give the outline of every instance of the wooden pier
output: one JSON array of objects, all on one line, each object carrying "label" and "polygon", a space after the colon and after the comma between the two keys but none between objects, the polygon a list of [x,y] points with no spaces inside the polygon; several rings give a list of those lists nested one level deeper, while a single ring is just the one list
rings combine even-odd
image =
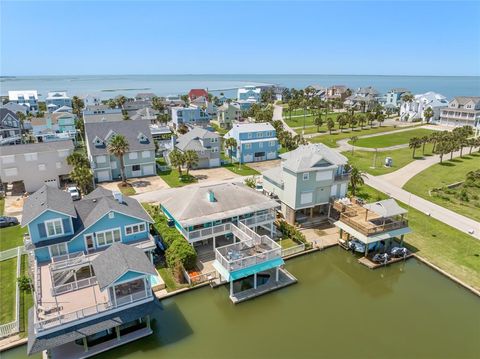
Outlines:
[{"label": "wooden pier", "polygon": [[374,262],[370,259],[366,257],[358,258],[358,262],[366,266],[371,269],[375,269],[377,268],[386,266],[395,263],[399,262],[404,261],[414,256],[414,254],[413,253],[409,253],[404,257],[393,258],[389,259],[386,263],[380,263]]}]

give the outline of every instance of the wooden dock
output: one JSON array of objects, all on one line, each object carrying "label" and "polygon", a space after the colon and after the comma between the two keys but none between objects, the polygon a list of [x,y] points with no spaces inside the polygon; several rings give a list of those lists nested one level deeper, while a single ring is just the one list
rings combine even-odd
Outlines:
[{"label": "wooden dock", "polygon": [[375,269],[377,268],[386,266],[395,263],[399,262],[404,261],[414,256],[414,253],[410,253],[404,257],[394,258],[389,259],[386,263],[378,263],[374,262],[368,258],[367,257],[363,257],[358,259],[358,262],[366,266],[371,269]]}]

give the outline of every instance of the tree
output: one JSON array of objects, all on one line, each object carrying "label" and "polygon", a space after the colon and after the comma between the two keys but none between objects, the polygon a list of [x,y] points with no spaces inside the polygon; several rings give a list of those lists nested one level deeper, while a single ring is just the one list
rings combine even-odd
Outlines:
[{"label": "tree", "polygon": [[448,153],[450,152],[450,146],[451,148],[450,142],[446,139],[442,139],[444,140],[439,141],[436,147],[436,153],[438,153],[440,158],[440,163],[444,162],[443,161],[443,156]]},{"label": "tree", "polygon": [[417,137],[411,137],[409,143],[409,148],[413,149],[412,159],[413,158],[415,158],[415,153],[416,149],[420,147],[422,142],[421,143],[421,139]]},{"label": "tree", "polygon": [[72,99],[72,109],[73,113],[78,117],[76,118],[80,118],[82,111],[84,107],[84,101],[78,97],[77,96],[73,96]]},{"label": "tree", "polygon": [[247,177],[244,181],[244,183],[246,186],[251,188],[254,189],[256,188],[256,179],[253,175],[252,177]]},{"label": "tree", "polygon": [[189,173],[189,170],[197,165],[198,165],[199,159],[198,153],[192,150],[188,150],[183,154],[184,160],[184,162],[186,166],[186,174],[188,177]]},{"label": "tree", "polygon": [[122,95],[120,96],[116,99],[116,101],[119,107],[122,107],[120,108],[124,109],[124,104],[126,103],[127,99],[125,96]]},{"label": "tree", "polygon": [[335,123],[332,118],[328,118],[327,123],[327,127],[328,129],[330,134],[332,133],[332,129],[334,129],[335,125]]},{"label": "tree", "polygon": [[426,135],[421,138],[422,148],[422,152],[423,156],[425,152],[425,145],[430,142],[430,137],[427,135]]},{"label": "tree", "polygon": [[90,168],[87,166],[75,166],[70,174],[70,178],[75,182],[77,186],[80,190],[82,194],[87,194],[89,191],[89,189],[92,184],[93,179],[93,175]]},{"label": "tree", "polygon": [[423,116],[428,124],[429,123],[431,119],[434,115],[434,113],[431,107],[429,107],[423,111]]},{"label": "tree", "polygon": [[129,144],[125,136],[119,134],[115,134],[110,140],[107,147],[107,151],[118,159],[120,163],[120,169],[122,181],[126,185],[125,167],[124,160],[124,156],[129,150]]},{"label": "tree", "polygon": [[178,129],[177,132],[180,134],[185,134],[189,131],[188,127],[184,124],[181,124]]},{"label": "tree", "polygon": [[357,114],[356,118],[357,118],[358,123],[360,126],[362,130],[366,120],[366,118],[364,114]]},{"label": "tree", "polygon": [[341,132],[343,132],[343,128],[348,124],[348,120],[345,116],[345,114],[340,114],[337,119],[339,127]]},{"label": "tree", "polygon": [[107,106],[111,108],[112,109],[116,108],[117,106],[117,102],[113,99],[109,99],[107,102]]},{"label": "tree", "polygon": [[352,136],[350,139],[350,140],[352,144],[352,156],[354,152],[354,148],[356,141],[357,143],[358,137],[356,136]]},{"label": "tree", "polygon": [[373,122],[374,122],[376,118],[376,114],[372,112],[367,112],[366,117],[367,115],[367,121],[369,124],[372,129],[373,127]]},{"label": "tree", "polygon": [[315,118],[314,121],[314,123],[317,127],[317,132],[319,132],[320,127],[323,125],[324,121],[322,117],[322,113],[318,113]]},{"label": "tree", "polygon": [[157,111],[162,112],[166,111],[165,110],[165,106],[160,98],[155,96],[155,97],[152,98],[152,108]]},{"label": "tree", "polygon": [[404,93],[406,94],[403,94],[401,98],[403,102],[411,102],[415,99],[414,98],[413,94],[409,93]]},{"label": "tree", "polygon": [[381,127],[382,124],[385,120],[385,114],[381,113],[375,115],[376,119],[379,123],[379,127]]},{"label": "tree", "polygon": [[357,189],[364,184],[364,181],[365,173],[361,171],[356,167],[351,165],[347,165],[346,168],[350,173],[350,178],[349,185],[352,196],[355,196],[357,192]]},{"label": "tree", "polygon": [[177,149],[175,149],[169,153],[169,158],[170,162],[173,167],[177,167],[178,171],[180,176],[182,176],[182,167],[184,163],[184,157],[182,153]]},{"label": "tree", "polygon": [[[233,153],[235,149],[236,151],[237,146],[237,142],[235,139],[235,138],[230,137],[226,139],[224,143],[225,148],[227,148],[229,157],[230,157],[230,162],[233,163]],[[277,133],[278,135],[278,130]]]},{"label": "tree", "polygon": [[67,164],[73,167],[89,167],[89,162],[87,158],[84,154],[78,152],[74,152],[68,156],[66,157]]},{"label": "tree", "polygon": [[170,116],[166,113],[161,113],[163,114],[158,114],[156,117],[158,122],[162,123],[160,124],[165,124],[169,122],[170,118]]}]

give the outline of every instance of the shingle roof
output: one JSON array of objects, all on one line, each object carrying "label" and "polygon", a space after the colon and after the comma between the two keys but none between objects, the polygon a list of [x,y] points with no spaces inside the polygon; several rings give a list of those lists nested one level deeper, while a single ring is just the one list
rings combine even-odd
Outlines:
[{"label": "shingle roof", "polygon": [[316,144],[302,145],[292,151],[279,155],[284,160],[282,164],[284,167],[296,173],[317,169],[326,166],[321,163],[324,161],[328,164],[333,165],[343,165],[347,164],[348,159],[336,151],[323,144]]},{"label": "shingle roof", "polygon": [[185,134],[181,136],[177,139],[176,147],[182,151],[191,150],[199,151],[205,149],[201,144],[200,139],[204,139],[219,138],[218,134],[199,127],[195,127]]},{"label": "shingle roof", "polygon": [[407,210],[399,206],[395,200],[390,198],[390,199],[383,200],[376,202],[368,204],[363,205],[363,207],[374,212],[382,217],[386,218],[407,213]]},{"label": "shingle roof", "polygon": [[73,140],[62,140],[64,141],[45,142],[41,143],[25,144],[10,146],[3,146],[1,152],[1,156],[8,155],[23,154],[27,153],[42,152],[47,152],[61,150],[74,149]]},{"label": "shingle roof", "polygon": [[[153,150],[155,147],[149,128],[150,121],[146,120],[124,120],[126,121],[110,122],[85,123],[85,128],[86,138],[90,151],[91,155],[101,155],[107,153],[107,146],[96,147],[93,142],[96,137],[106,141],[107,136],[111,130],[117,134],[125,136],[129,145],[129,152],[148,150]],[[138,139],[139,134],[145,135],[148,141],[143,142]]]},{"label": "shingle roof", "polygon": [[480,102],[480,97],[472,96],[459,96],[454,98],[460,105],[463,105],[471,101],[473,101],[476,105],[476,103]]},{"label": "shingle roof", "polygon": [[[220,183],[222,184],[178,188],[163,192],[159,200],[160,204],[183,226],[191,226],[211,221],[230,217],[261,210],[276,208],[280,205],[275,201],[242,184],[230,183]],[[207,197],[209,192],[213,192],[215,202],[210,202]]]},{"label": "shingle roof", "polygon": [[70,194],[61,190],[44,185],[38,190],[27,198],[24,202],[22,218],[22,227],[26,225],[42,213],[48,210],[59,212],[72,217],[78,217],[74,207],[72,199]]},{"label": "shingle roof", "polygon": [[117,242],[112,245],[93,260],[92,264],[100,290],[103,290],[114,282],[127,272],[131,271],[144,274],[157,275],[156,269],[144,252],[144,251],[138,248],[120,243]]},{"label": "shingle roof", "polygon": [[275,129],[270,123],[264,122],[266,123],[253,123],[235,124],[231,130],[230,131],[234,130],[238,133],[254,132],[261,131],[274,131]]},{"label": "shingle roof", "polygon": [[188,94],[189,98],[196,97],[198,97],[203,96],[207,98],[208,96],[208,92],[204,89],[191,89]]}]

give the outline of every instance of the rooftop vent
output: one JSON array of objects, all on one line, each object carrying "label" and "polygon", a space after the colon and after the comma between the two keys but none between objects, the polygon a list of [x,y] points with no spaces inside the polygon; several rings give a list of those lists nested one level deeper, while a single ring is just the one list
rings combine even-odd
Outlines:
[{"label": "rooftop vent", "polygon": [[207,200],[212,203],[216,201],[214,193],[212,190],[208,190],[210,191],[207,191]]},{"label": "rooftop vent", "polygon": [[123,203],[123,197],[122,193],[117,191],[113,191],[113,196],[116,201],[121,204]]}]

